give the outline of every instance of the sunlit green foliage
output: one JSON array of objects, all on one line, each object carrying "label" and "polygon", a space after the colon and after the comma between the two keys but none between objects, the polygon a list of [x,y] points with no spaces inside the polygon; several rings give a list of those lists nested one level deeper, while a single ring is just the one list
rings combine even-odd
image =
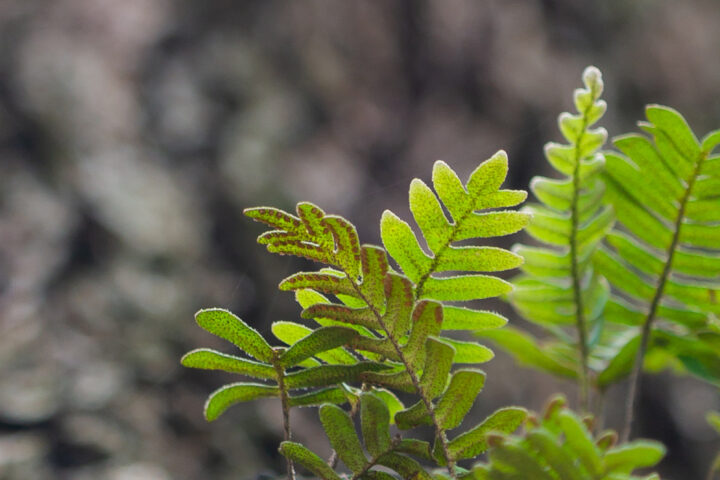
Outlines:
[{"label": "sunlit green foliage", "polygon": [[[717,297],[720,278],[720,157],[712,152],[720,143],[720,130],[698,140],[678,113],[666,107],[649,106],[643,128],[653,136],[623,135],[614,141],[621,154],[600,150],[608,134],[593,126],[605,112],[600,71],[589,66],[574,97],[577,114],[562,113],[558,125],[568,144],[548,143],[545,158],[562,178],[535,177],[530,186],[538,202],[518,211],[509,208],[524,202],[526,192],[501,189],[508,171],[507,156],[501,151],[478,166],[464,184],[445,162],[435,162],[431,187],[416,178],[410,185],[409,200],[414,226],[387,210],[380,223],[383,247],[362,244],[352,223],[309,203],[299,203],[294,214],[270,207],[247,208],[245,215],[271,228],[257,239],[269,252],[306,258],[320,264],[317,270],[296,273],[282,280],[278,288],[295,294],[304,322],[277,321],[271,331],[285,346],[272,346],[256,331],[225,309],[200,310],[196,318],[200,327],[236,345],[245,357],[199,348],[182,357],[186,367],[229,372],[253,379],[225,385],[210,395],[205,408],[206,419],[214,420],[233,404],[263,397],[280,398],[286,437],[279,450],[288,460],[288,479],[294,478],[294,462],[325,480],[404,478],[596,480],[658,479],[657,475],[635,476],[635,470],[655,466],[665,451],[655,442],[637,441],[616,446],[617,435],[609,431],[594,436],[589,421],[566,408],[564,399],[555,399],[540,418],[519,407],[503,407],[475,426],[462,424],[485,385],[486,375],[475,365],[491,360],[494,352],[479,343],[458,340],[454,331],[471,331],[510,352],[520,363],[577,381],[581,387],[581,410],[590,411],[590,387],[603,391],[626,375],[649,345],[644,365],[649,369],[672,367],[720,385],[720,304]],[[346,475],[293,439],[288,415],[295,406],[319,406],[320,420]],[[506,329],[503,315],[466,303],[501,296],[509,300],[517,312],[546,333],[542,338],[515,327]],[[525,227],[540,246],[518,245],[511,252],[477,240],[514,234]],[[434,429],[433,443],[412,438],[412,429],[425,426]],[[487,460],[468,471],[457,463],[475,459],[489,449]],[[509,283],[494,274],[519,267],[523,272]],[[397,399],[396,392],[410,399],[408,407]],[[720,430],[717,414],[708,420]],[[360,432],[355,431],[355,417],[359,414]]]},{"label": "sunlit green foliage", "polygon": [[[682,116],[671,108],[651,104],[646,110],[647,120],[639,125],[650,137],[635,133],[617,137],[613,142],[622,153],[606,155],[607,165],[604,177],[606,185],[606,201],[615,207],[619,225],[607,238],[608,247],[601,250],[594,260],[597,269],[609,280],[616,292],[608,304],[606,316],[615,322],[639,328],[625,338],[626,349],[634,353],[643,341],[648,341],[648,348],[656,363],[676,358],[688,372],[720,385],[720,329],[714,319],[720,312],[720,191],[720,156],[712,153],[720,142],[720,131],[713,131],[700,142]],[[602,385],[628,372],[635,359],[629,353],[626,361],[614,366],[615,375],[602,375]]]},{"label": "sunlit green foliage", "polygon": [[[524,210],[532,215],[532,220],[526,231],[544,246],[518,245],[512,250],[525,258],[522,275],[512,279],[516,288],[507,296],[514,308],[525,318],[543,328],[551,338],[541,341],[514,328],[488,332],[486,336],[515,356],[521,363],[562,376],[578,378],[586,389],[591,366],[590,352],[598,342],[603,324],[603,313],[609,294],[609,285],[592,267],[591,259],[598,245],[614,222],[613,209],[601,203],[605,188],[599,175],[606,161],[599,150],[608,135],[604,128],[591,128],[604,114],[607,105],[600,98],[603,88],[601,74],[595,67],[588,67],[583,74],[584,88],[575,91],[574,101],[578,114],[563,113],[558,119],[559,127],[568,144],[548,143],[545,148],[545,156],[552,167],[563,176],[559,179],[536,177],[531,181],[531,190],[540,203],[527,205]],[[574,339],[567,333],[568,327],[576,334]]]},{"label": "sunlit green foliage", "polygon": [[[342,383],[355,381],[365,372],[382,370],[390,368],[380,363],[365,361],[354,361],[350,364],[321,364],[319,358],[332,358],[340,352],[350,356],[342,347],[359,334],[353,329],[338,326],[324,327],[303,335],[289,348],[271,347],[261,335],[229,311],[221,309],[208,309],[197,312],[196,317],[198,325],[209,332],[232,343],[255,360],[222,353],[211,349],[196,349],[185,355],[181,361],[185,367],[224,371],[270,382],[272,384],[240,382],[223,386],[210,395],[205,405],[205,417],[210,421],[214,420],[233,404],[265,397],[279,397],[286,394],[289,406],[308,406],[326,403],[344,403],[356,395],[353,389]],[[307,393],[307,388],[326,387]],[[291,390],[300,390],[305,393],[290,394]],[[290,372],[286,370],[293,367],[299,367]]]},{"label": "sunlit green foliage", "polygon": [[664,456],[665,448],[657,442],[640,440],[616,446],[617,435],[610,430],[595,436],[591,433],[591,417],[582,419],[566,408],[564,398],[557,397],[549,403],[542,416],[531,415],[525,423],[524,432],[520,435],[491,435],[486,439],[491,445],[487,462],[476,464],[464,478],[479,480],[584,480],[588,479],[603,480],[659,479],[658,475],[634,476],[635,470],[655,466]]}]

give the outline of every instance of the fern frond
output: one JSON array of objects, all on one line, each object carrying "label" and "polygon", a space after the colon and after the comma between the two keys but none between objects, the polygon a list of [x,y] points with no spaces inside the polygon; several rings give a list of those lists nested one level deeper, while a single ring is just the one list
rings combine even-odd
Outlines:
[{"label": "fern frond", "polygon": [[[665,450],[660,443],[644,440],[640,440],[616,446],[617,434],[611,431],[604,432],[594,438],[589,427],[590,419],[582,419],[565,407],[566,402],[563,397],[557,397],[550,402],[542,415],[531,415],[525,423],[525,432],[521,435],[505,435],[494,433],[487,435],[485,441],[490,446],[488,462],[476,464],[465,478],[481,480],[496,479],[554,479],[581,480],[591,478],[599,480],[632,480],[640,477],[633,476],[633,471],[655,466],[664,455]],[[660,478],[654,476],[645,478]]]},{"label": "fern frond", "polygon": [[568,370],[575,370],[580,380],[583,409],[587,408],[590,377],[591,331],[600,329],[609,287],[602,277],[594,273],[590,259],[598,244],[614,222],[613,209],[602,205],[604,186],[599,174],[604,164],[604,155],[597,153],[608,135],[604,128],[591,128],[604,114],[607,105],[600,98],[603,88],[601,73],[594,67],[588,67],[583,74],[584,87],[575,91],[574,101],[578,114],[562,113],[557,122],[568,144],[548,143],[545,147],[546,160],[564,177],[559,180],[536,176],[529,186],[540,203],[526,206],[523,210],[533,216],[526,231],[545,247],[518,245],[512,250],[525,258],[521,275],[512,281],[516,288],[507,296],[513,307],[526,319],[543,327],[562,343],[567,342],[563,328],[573,326],[577,332],[577,351],[577,360],[566,361],[553,354],[552,347],[556,341],[542,343],[516,331],[506,329],[486,335],[525,364],[564,376],[575,376]]},{"label": "fern frond", "polygon": [[[720,226],[715,219],[720,198],[720,177],[714,166],[717,157],[712,157],[712,149],[718,145],[718,133],[714,132],[700,142],[681,115],[673,109],[653,104],[646,108],[647,121],[639,125],[651,138],[638,134],[630,134],[616,138],[613,143],[623,154],[608,154],[604,176],[607,187],[606,201],[615,207],[621,230],[614,231],[608,238],[608,247],[600,250],[594,259],[595,266],[609,281],[616,293],[609,307],[622,319],[642,313],[640,339],[636,344],[637,358],[632,374],[626,425],[628,435],[635,403],[637,387],[645,353],[650,348],[682,349],[675,340],[666,345],[651,341],[653,328],[658,328],[670,333],[698,334],[705,330],[711,317],[720,314],[718,298],[720,287]],[[698,359],[693,357],[703,340],[696,338],[698,343],[692,350],[678,357],[691,373],[703,372],[702,377],[714,377],[714,381],[720,381],[720,357],[702,366],[712,368],[698,368]],[[674,315],[678,305],[686,314]]]},{"label": "fern frond", "polygon": [[[340,326],[323,327],[314,331],[300,325],[279,322],[274,325],[274,331],[283,331],[278,337],[290,344],[289,348],[271,347],[261,335],[232,313],[223,309],[206,309],[196,313],[196,322],[205,330],[233,343],[245,353],[256,358],[256,361],[203,348],[190,351],[180,360],[183,366],[196,369],[219,370],[271,382],[267,384],[242,382],[226,385],[211,393],[205,405],[205,416],[208,421],[213,421],[234,404],[264,397],[278,397],[290,407],[316,405],[329,402],[344,404],[354,395],[353,391],[339,386],[344,382],[357,382],[362,374],[371,371],[380,371],[391,367],[371,361],[358,362],[343,346],[350,344],[359,333],[353,329]],[[299,394],[291,393],[295,390],[320,387],[331,387]]]},{"label": "fern frond", "polygon": [[[374,391],[360,393],[360,417],[361,435],[356,432],[352,419],[349,414],[336,405],[326,404],[319,409],[321,422],[333,448],[340,459],[352,473],[351,480],[380,478],[387,480],[395,478],[376,467],[385,467],[395,472],[403,479],[422,479],[429,480],[433,477],[414,459],[410,455],[425,459],[429,459],[430,445],[426,442],[409,439],[403,439],[399,436],[391,437],[390,430],[391,413],[383,398]],[[285,441],[280,448],[281,453],[324,479],[335,480],[341,477],[314,454],[300,445]]]},{"label": "fern frond", "polygon": [[268,252],[298,256],[339,268],[350,277],[357,277],[360,273],[360,244],[355,227],[344,218],[332,215],[326,215],[322,209],[308,202],[303,202],[296,205],[297,216],[272,207],[261,207],[245,209],[244,214],[252,219],[266,224],[275,229],[260,236],[257,242],[266,245]]},{"label": "fern frond", "polygon": [[[460,247],[453,244],[464,240],[502,236],[520,231],[530,219],[528,214],[510,210],[479,212],[486,209],[514,206],[526,199],[525,191],[499,190],[507,173],[507,156],[501,151],[477,168],[464,186],[449,165],[437,161],[433,170],[433,182],[437,195],[422,180],[414,179],[410,188],[410,209],[431,254],[424,252],[412,228],[390,211],[384,212],[381,224],[381,233],[384,245],[406,275],[415,283],[417,297],[439,301],[466,301],[497,296],[508,292],[512,288],[508,283],[496,277],[477,273],[502,271],[517,267],[523,262],[521,257],[508,251],[494,247],[470,246]],[[455,276],[437,276],[447,272],[463,273]],[[451,221],[444,215],[443,206],[451,214]]]}]

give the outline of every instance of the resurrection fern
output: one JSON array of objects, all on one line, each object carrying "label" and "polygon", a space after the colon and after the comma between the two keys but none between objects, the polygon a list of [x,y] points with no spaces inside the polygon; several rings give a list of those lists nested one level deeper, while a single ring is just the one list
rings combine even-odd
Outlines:
[{"label": "resurrection fern", "polygon": [[[403,478],[428,479],[433,478],[413,457],[425,460],[440,462],[442,458],[441,452],[433,452],[429,443],[421,440],[403,438],[400,434],[390,436],[390,413],[385,403],[372,393],[366,392],[360,395],[360,418],[362,441],[356,432],[351,418],[344,410],[334,405],[328,404],[320,407],[320,419],[332,445],[339,457],[352,473],[351,479],[368,478],[389,478],[382,470],[375,470],[374,467],[386,467],[395,471]],[[507,408],[496,411],[482,423],[450,443],[450,450],[459,458],[471,458],[476,456],[487,448],[485,438],[489,432],[508,433],[516,430],[526,417],[525,411],[514,408]],[[341,478],[313,453],[301,445],[293,442],[284,442],[281,446],[281,452],[325,480],[337,480]],[[437,410],[443,410],[443,415],[458,416],[450,411],[449,406],[441,407]],[[467,471],[458,467],[461,478],[467,475]]]},{"label": "resurrection fern", "polygon": [[[606,162],[598,151],[608,135],[604,128],[591,128],[604,114],[607,105],[600,98],[604,86],[598,68],[588,67],[583,74],[584,88],[575,91],[574,100],[578,114],[563,113],[559,117],[559,127],[568,144],[548,143],[545,147],[545,156],[554,169],[564,176],[560,179],[534,177],[529,186],[540,203],[527,206],[524,210],[532,215],[532,220],[526,230],[533,238],[546,245],[542,247],[519,245],[512,250],[526,259],[521,274],[513,280],[515,288],[508,297],[514,308],[526,319],[540,326],[551,335],[552,339],[542,344],[531,336],[512,328],[486,333],[488,337],[507,350],[522,362],[558,375],[579,378],[582,407],[587,411],[590,376],[590,352],[600,337],[604,309],[609,293],[608,283],[593,270],[591,259],[597,246],[614,222],[612,207],[602,205],[604,186],[599,174]],[[565,329],[571,325],[577,333],[577,341],[570,340]],[[576,344],[577,355],[569,354],[566,347],[571,342]]]},{"label": "resurrection fern", "polygon": [[[363,372],[382,370],[390,367],[376,362],[358,362],[342,347],[358,335],[354,329],[338,326],[324,327],[308,333],[298,340],[289,348],[271,347],[260,334],[227,310],[219,309],[200,310],[196,315],[197,324],[207,331],[232,343],[257,361],[226,354],[210,349],[196,349],[183,356],[181,362],[185,367],[213,370],[220,370],[265,381],[271,383],[239,382],[226,385],[211,393],[205,405],[204,411],[207,421],[213,421],[233,404],[265,397],[280,397],[282,408],[285,440],[291,440],[289,417],[291,407],[319,405],[325,403],[344,403],[350,400],[355,402],[356,391],[342,383],[356,380]],[[315,390],[294,396],[290,392],[296,390],[306,390],[311,388]],[[293,474],[292,464],[288,464],[289,477]],[[321,364],[319,360],[331,361],[331,364]]]},{"label": "resurrection fern", "polygon": [[[617,434],[607,431],[594,436],[591,418],[579,416],[566,408],[564,397],[555,398],[540,417],[518,407],[501,408],[474,426],[462,425],[487,380],[479,365],[493,358],[493,351],[479,343],[458,339],[458,332],[469,332],[498,344],[522,363],[579,382],[583,415],[591,411],[591,391],[600,402],[609,386],[633,372],[624,439],[628,438],[641,367],[652,370],[670,367],[720,386],[720,155],[712,153],[720,143],[720,130],[698,141],[681,116],[669,107],[649,106],[643,129],[652,136],[624,135],[614,141],[621,153],[601,152],[607,133],[593,126],[605,112],[600,71],[590,66],[583,74],[584,87],[575,91],[576,114],[562,113],[558,125],[568,144],[548,143],[544,154],[560,178],[535,177],[530,186],[538,202],[518,211],[511,209],[526,200],[525,191],[502,189],[509,167],[503,150],[478,166],[464,183],[444,161],[434,164],[431,186],[416,178],[410,185],[409,203],[414,225],[385,210],[380,223],[383,247],[361,243],[353,224],[304,201],[292,213],[270,207],[247,208],[245,215],[270,227],[257,238],[272,253],[302,257],[319,264],[316,270],[294,273],[278,284],[281,291],[293,292],[304,322],[273,322],[271,332],[284,345],[274,346],[230,311],[216,308],[197,312],[197,325],[237,346],[241,356],[203,348],[189,352],[181,359],[185,367],[224,371],[244,377],[209,394],[204,415],[211,422],[236,403],[268,397],[278,398],[283,413],[284,441],[279,449],[287,460],[288,480],[293,480],[297,463],[324,480],[450,479],[455,480],[609,480],[658,479],[657,475],[640,476],[634,471],[654,466],[665,453],[656,442],[638,441],[616,445]],[[292,407],[318,406],[320,419],[334,453],[327,462],[293,439],[289,421]],[[477,308],[477,301],[500,296],[508,299],[518,313],[545,333],[542,337],[509,326],[501,314]],[[510,235],[525,229],[540,245],[518,245],[511,251],[484,244],[479,240]],[[429,427],[435,433],[431,443],[412,436],[416,427]],[[509,283],[493,274],[520,267],[523,271]],[[710,469],[709,480],[720,470],[720,459]],[[487,459],[466,469],[487,450]],[[720,430],[716,413],[709,421]]]},{"label": "resurrection fern", "polygon": [[626,371],[634,364],[626,414],[625,439],[629,436],[645,354],[655,328],[662,332],[652,346],[674,353],[688,371],[716,383],[720,383],[720,355],[717,350],[719,330],[715,317],[720,311],[718,296],[720,272],[720,156],[711,153],[720,142],[720,131],[711,132],[700,143],[681,114],[670,108],[651,104],[646,110],[648,122],[639,124],[652,138],[635,133],[618,137],[613,143],[623,154],[608,154],[605,174],[606,200],[616,209],[619,226],[608,237],[608,248],[600,249],[594,260],[596,267],[608,280],[616,291],[606,310],[606,316],[616,322],[641,328],[627,339],[622,365],[610,365],[619,373]]},{"label": "resurrection fern", "polygon": [[665,448],[657,442],[642,440],[616,446],[617,434],[612,431],[605,431],[594,437],[592,433],[592,417],[580,418],[565,407],[565,398],[557,397],[550,402],[541,416],[530,415],[525,423],[525,431],[518,436],[491,435],[487,439],[491,447],[488,461],[474,465],[470,475],[475,480],[643,480],[660,479],[656,474],[641,477],[632,475],[635,470],[655,466],[665,454]]},{"label": "resurrection fern", "polygon": [[[448,221],[436,195],[420,180],[413,180],[410,190],[410,207],[433,255],[423,252],[410,226],[389,212],[384,213],[381,224],[383,241],[407,277],[390,270],[385,250],[369,245],[360,245],[355,229],[346,219],[326,214],[316,206],[304,203],[298,205],[297,216],[275,209],[264,207],[246,210],[245,214],[274,228],[259,237],[259,243],[267,245],[269,252],[301,256],[330,266],[318,272],[303,272],[291,276],[280,283],[281,290],[292,290],[303,307],[302,316],[320,324],[351,325],[359,333],[349,344],[358,354],[369,359],[382,359],[393,369],[388,372],[366,372],[360,376],[365,383],[416,394],[421,398],[413,405],[397,413],[395,420],[402,429],[429,423],[436,431],[436,449],[453,477],[456,458],[450,450],[446,432],[449,425],[462,419],[463,414],[451,419],[439,416],[435,408],[465,394],[468,411],[475,396],[460,391],[454,378],[481,377],[483,372],[468,370],[452,371],[453,363],[476,364],[492,359],[492,352],[480,344],[456,340],[442,335],[442,330],[496,328],[506,321],[495,313],[441,305],[442,301],[467,301],[505,294],[512,286],[499,278],[474,272],[492,272],[513,268],[522,262],[519,256],[495,247],[453,246],[455,242],[477,238],[504,235],[519,231],[527,222],[529,215],[512,211],[475,212],[486,209],[513,206],[524,200],[525,192],[499,189],[507,174],[507,156],[500,152],[476,168],[464,186],[451,168],[442,162],[437,162],[433,172],[433,184],[454,221]],[[450,271],[474,273],[438,278],[434,274]]]}]

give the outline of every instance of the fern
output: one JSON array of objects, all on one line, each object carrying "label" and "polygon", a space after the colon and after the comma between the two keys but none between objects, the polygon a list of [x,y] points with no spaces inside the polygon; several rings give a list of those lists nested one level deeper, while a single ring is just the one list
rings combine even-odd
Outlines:
[{"label": "fern", "polygon": [[[242,320],[224,309],[201,310],[195,317],[200,327],[235,344],[246,356],[230,355],[208,349],[193,350],[181,360],[188,367],[229,372],[252,379],[223,386],[208,397],[204,415],[211,422],[233,404],[264,397],[280,398],[285,435],[280,450],[287,460],[288,479],[293,480],[296,462],[324,480],[375,480],[431,478],[472,479],[658,479],[634,476],[634,470],[656,465],[665,450],[655,442],[637,441],[617,446],[614,431],[593,436],[591,421],[566,409],[564,397],[553,400],[540,418],[519,407],[503,407],[475,426],[459,429],[485,384],[486,374],[476,366],[492,359],[494,353],[483,344],[455,339],[456,331],[470,331],[508,350],[521,363],[579,381],[583,414],[589,410],[591,387],[603,391],[632,371],[635,393],[642,365],[652,370],[672,365],[720,386],[720,329],[716,282],[720,276],[720,156],[711,153],[720,142],[720,130],[698,141],[677,111],[652,105],[644,128],[654,139],[629,134],[614,140],[622,154],[599,151],[607,137],[604,128],[592,128],[605,112],[600,71],[590,66],[583,75],[584,87],[574,93],[578,114],[561,114],[558,125],[568,144],[549,143],[544,150],[548,161],[563,178],[535,177],[530,186],[539,202],[519,211],[508,209],[525,201],[526,192],[501,189],[508,171],[507,158],[502,150],[478,166],[464,184],[446,163],[435,162],[431,187],[416,178],[410,185],[409,204],[416,228],[387,210],[380,223],[383,247],[362,244],[353,224],[310,203],[299,203],[294,214],[270,207],[247,208],[245,215],[271,228],[257,238],[272,253],[303,257],[319,264],[319,269],[295,273],[281,281],[279,289],[293,293],[308,324],[284,321],[272,323],[272,333],[284,346],[273,346]],[[335,452],[328,463],[293,439],[289,421],[292,407],[319,406],[320,420]],[[500,295],[508,299],[518,313],[544,330],[547,341],[517,328],[504,328],[507,318],[466,304]],[[477,240],[514,234],[527,226],[528,233],[543,246],[518,245],[511,251],[479,244]],[[434,443],[412,438],[412,428],[433,427]],[[523,272],[510,283],[493,274],[520,267]],[[457,464],[488,452],[487,460],[468,470]],[[349,477],[335,471],[338,459],[349,470]],[[413,400],[406,406],[396,397],[396,391]],[[360,433],[353,425],[359,413]],[[524,432],[513,434],[524,423]]]},{"label": "fern", "polygon": [[[606,315],[614,321],[640,327],[640,331],[626,340],[630,354],[636,352],[626,413],[625,438],[629,437],[643,362],[655,328],[660,329],[653,346],[674,352],[688,370],[717,383],[720,379],[720,357],[716,352],[718,328],[708,332],[711,317],[720,313],[720,305],[717,300],[720,262],[720,157],[710,154],[720,142],[720,131],[712,132],[700,143],[681,114],[670,108],[651,104],[646,111],[648,123],[641,123],[642,129],[651,135],[651,139],[639,134],[619,136],[613,143],[623,154],[608,154],[605,177],[607,202],[615,207],[620,227],[608,236],[608,247],[600,250],[594,260],[596,267],[609,281],[617,293],[608,305]],[[619,374],[628,370],[617,368]],[[633,361],[624,363],[629,368]]]},{"label": "fern", "polygon": [[[510,436],[493,434],[486,439],[490,444],[489,461],[475,465],[468,477],[477,480],[583,480],[587,479],[602,480],[629,480],[642,478],[632,475],[636,469],[642,469],[656,465],[664,455],[666,449],[657,442],[641,440],[615,447],[617,435],[614,431],[605,431],[596,437],[592,436],[592,417],[580,418],[565,407],[566,400],[562,397],[556,397],[550,402],[541,416],[531,415],[526,422],[524,434],[517,436]],[[659,479],[657,475],[643,476],[644,480]]]},{"label": "fern", "polygon": [[[338,326],[324,327],[300,336],[289,348],[271,347],[261,335],[232,313],[222,309],[207,309],[197,312],[196,317],[197,324],[207,331],[232,343],[255,360],[226,354],[210,349],[196,349],[183,356],[181,363],[186,367],[210,370],[220,370],[265,381],[264,383],[239,382],[226,385],[211,393],[205,404],[204,413],[207,421],[213,421],[234,404],[267,397],[277,397],[281,399],[285,440],[289,441],[291,437],[289,414],[292,407],[356,401],[357,391],[342,383],[355,381],[365,372],[390,368],[381,363],[367,361],[358,363],[343,347],[359,334],[354,329]],[[338,356],[352,360],[338,364],[321,364],[319,360],[334,360]],[[291,391],[311,389],[315,390],[299,394],[291,394]],[[289,462],[288,469],[289,476],[293,476],[293,468]]]},{"label": "fern", "polygon": [[[568,144],[548,143],[545,148],[545,156],[554,169],[564,176],[561,180],[535,176],[530,188],[541,203],[525,206],[525,211],[532,215],[532,220],[526,231],[546,247],[519,245],[513,251],[524,257],[523,274],[514,279],[515,289],[507,296],[514,307],[523,317],[549,331],[553,340],[542,345],[530,335],[515,329],[505,329],[482,334],[507,350],[523,363],[563,376],[578,378],[581,386],[581,404],[587,411],[589,398],[591,348],[597,343],[603,323],[603,313],[609,292],[607,282],[592,269],[591,258],[597,246],[614,221],[612,207],[602,207],[604,185],[599,175],[605,162],[603,155],[598,153],[608,134],[603,128],[591,128],[604,114],[607,105],[600,98],[603,88],[601,73],[594,67],[588,67],[583,74],[584,88],[576,90],[574,97],[577,114],[562,113],[559,118],[559,127]],[[577,345],[577,358],[568,355],[563,346],[571,342]],[[571,324],[577,332],[577,341],[571,340],[565,330]]]},{"label": "fern", "polygon": [[[326,214],[314,205],[302,203],[297,206],[297,216],[267,207],[246,210],[245,214],[274,228],[257,239],[271,252],[301,256],[331,266],[318,272],[302,272],[291,276],[280,283],[281,290],[292,290],[303,307],[302,317],[315,320],[321,325],[351,325],[359,334],[348,343],[359,354],[370,359],[384,358],[393,369],[388,372],[367,372],[361,375],[363,382],[419,395],[419,401],[396,415],[398,425],[406,427],[430,423],[436,430],[436,452],[440,452],[452,476],[455,468],[446,433],[448,426],[462,418],[464,413],[451,419],[438,415],[437,409],[452,404],[446,398],[456,399],[460,394],[455,378],[480,377],[482,372],[468,370],[451,373],[453,363],[478,364],[492,359],[492,352],[481,344],[459,341],[442,335],[442,330],[495,328],[507,321],[495,313],[441,305],[442,301],[466,301],[500,295],[512,287],[497,277],[473,272],[492,272],[513,268],[523,261],[518,255],[498,248],[473,246],[457,247],[453,243],[474,238],[504,235],[518,231],[528,222],[528,214],[511,211],[475,212],[481,210],[511,206],[524,200],[526,193],[499,189],[507,173],[507,159],[503,151],[476,168],[465,186],[447,164],[437,161],[433,173],[433,184],[454,221],[449,223],[436,196],[420,179],[411,182],[410,208],[433,254],[424,254],[410,226],[390,212],[384,213],[381,228],[384,243],[407,277],[391,272],[385,251],[377,247],[360,244],[354,227],[343,218]],[[434,274],[450,271],[474,273],[438,278]],[[472,405],[474,395],[466,397],[467,411]],[[334,301],[323,294],[335,296]]]}]

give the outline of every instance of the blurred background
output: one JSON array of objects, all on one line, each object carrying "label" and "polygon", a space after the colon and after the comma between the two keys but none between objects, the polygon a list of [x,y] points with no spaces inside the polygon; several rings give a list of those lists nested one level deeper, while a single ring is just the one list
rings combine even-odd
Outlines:
[{"label": "blurred background", "polygon": [[[379,243],[379,218],[386,207],[408,219],[407,186],[415,175],[428,181],[434,160],[445,159],[464,177],[499,148],[507,149],[512,163],[508,186],[525,189],[531,176],[549,172],[542,155],[543,142],[558,139],[556,116],[571,107],[571,95],[586,64],[595,64],[604,71],[609,112],[603,123],[612,135],[631,130],[645,103],[656,102],[678,107],[700,134],[720,125],[720,4],[715,0],[515,0],[501,1],[437,0],[338,1],[2,0],[0,4],[0,480],[89,479],[252,479],[281,472],[285,465],[276,452],[281,423],[278,405],[272,401],[241,405],[210,425],[201,418],[205,396],[231,377],[181,369],[178,358],[196,346],[228,347],[194,325],[193,313],[203,306],[227,307],[266,334],[272,321],[300,319],[291,294],[276,291],[279,280],[304,265],[290,258],[269,256],[254,240],[262,229],[241,216],[244,207],[268,204],[289,209],[299,200],[309,200],[356,223],[363,242]],[[659,374],[644,381],[640,433],[664,441],[671,450],[661,469],[667,478],[701,479],[719,443],[703,420],[705,409],[720,408],[717,392],[691,380]],[[487,366],[488,382],[473,411],[474,421],[502,405],[517,404],[537,409],[556,390],[576,398],[571,386],[517,367],[501,353]],[[293,418],[298,437],[325,455],[330,451],[310,409]],[[622,387],[609,393],[608,423],[618,427]],[[521,321],[502,304],[492,304],[516,322]]]}]

